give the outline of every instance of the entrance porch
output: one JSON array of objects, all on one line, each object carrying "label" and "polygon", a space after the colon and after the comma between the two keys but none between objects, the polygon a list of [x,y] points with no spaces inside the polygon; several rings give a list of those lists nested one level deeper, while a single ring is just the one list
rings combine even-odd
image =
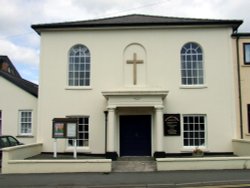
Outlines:
[{"label": "entrance porch", "polygon": [[163,145],[163,110],[165,105],[164,100],[168,93],[168,91],[159,89],[142,89],[134,88],[129,90],[121,89],[122,90],[104,91],[102,93],[107,100],[107,108],[108,112],[107,117],[107,134],[106,157],[116,161],[118,156],[144,156],[165,157],[165,153]]}]

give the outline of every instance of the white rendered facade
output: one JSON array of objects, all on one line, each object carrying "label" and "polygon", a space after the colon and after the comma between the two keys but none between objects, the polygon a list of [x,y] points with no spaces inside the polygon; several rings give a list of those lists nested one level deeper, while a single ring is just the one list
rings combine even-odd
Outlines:
[{"label": "white rendered facade", "polygon": [[[1,135],[11,135],[17,137],[19,141],[26,144],[31,143],[36,143],[37,125],[37,98],[26,91],[22,89],[3,77],[0,76],[0,86],[1,84],[0,93],[0,106],[2,122],[2,130]],[[24,125],[24,123],[21,119],[21,113],[25,113],[23,112],[28,112],[30,116],[28,120],[29,122],[28,128],[22,129],[21,121]],[[28,119],[25,119],[25,123],[26,121]]]},{"label": "white rendered facade", "polygon": [[[88,146],[78,147],[78,152],[101,154],[108,152],[115,152],[120,156],[120,116],[151,115],[151,156],[156,152],[175,153],[191,152],[196,146],[184,146],[183,116],[202,116],[205,122],[204,134],[205,142],[201,147],[208,152],[232,152],[232,140],[235,136],[236,128],[235,89],[234,82],[231,31],[231,26],[218,27],[188,26],[186,27],[133,27],[121,28],[117,27],[99,28],[55,29],[41,30],[40,76],[38,110],[38,124],[37,137],[38,141],[43,143],[44,152],[53,152],[52,119],[60,117],[88,117],[89,136]],[[181,50],[184,45],[191,42],[199,44],[202,50],[203,58],[204,84],[196,85],[181,85]],[[90,53],[90,86],[68,86],[69,51],[74,45],[82,44],[88,48]],[[180,114],[181,120],[181,136],[163,136],[163,114]],[[58,152],[68,152],[73,150],[65,139],[58,139]],[[128,60],[132,60],[135,52],[138,60],[143,60],[142,64],[137,64],[136,85],[134,82],[135,76],[133,72],[133,65],[127,63]],[[106,122],[104,110],[108,112]]]}]

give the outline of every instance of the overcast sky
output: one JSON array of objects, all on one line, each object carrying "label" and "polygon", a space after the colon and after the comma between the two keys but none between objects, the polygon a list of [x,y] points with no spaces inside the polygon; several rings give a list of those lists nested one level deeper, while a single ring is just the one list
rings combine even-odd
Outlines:
[{"label": "overcast sky", "polygon": [[0,14],[0,55],[7,55],[14,64],[22,76],[24,78],[37,83],[39,79],[39,51],[40,39],[38,34],[30,27],[32,24],[70,21],[92,19],[138,13],[139,14],[146,14],[168,16],[199,18],[226,19],[240,19],[244,21],[243,25],[240,28],[239,32],[250,32],[250,0],[0,0],[1,9]]}]

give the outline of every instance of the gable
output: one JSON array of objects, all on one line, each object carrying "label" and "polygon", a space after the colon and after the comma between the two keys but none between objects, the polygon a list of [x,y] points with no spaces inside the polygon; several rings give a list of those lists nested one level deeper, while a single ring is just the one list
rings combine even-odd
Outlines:
[{"label": "gable", "polygon": [[38,97],[38,85],[35,84],[26,80],[12,75],[6,72],[0,70],[0,77],[2,77],[18,87],[29,93],[35,97]]}]

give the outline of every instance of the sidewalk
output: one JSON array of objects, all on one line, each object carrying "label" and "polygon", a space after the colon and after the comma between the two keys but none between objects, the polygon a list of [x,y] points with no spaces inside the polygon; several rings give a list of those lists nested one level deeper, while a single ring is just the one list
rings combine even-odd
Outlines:
[{"label": "sidewalk", "polygon": [[157,170],[156,167],[156,162],[154,158],[152,157],[119,157],[117,161],[112,161],[112,172],[153,172]]}]

